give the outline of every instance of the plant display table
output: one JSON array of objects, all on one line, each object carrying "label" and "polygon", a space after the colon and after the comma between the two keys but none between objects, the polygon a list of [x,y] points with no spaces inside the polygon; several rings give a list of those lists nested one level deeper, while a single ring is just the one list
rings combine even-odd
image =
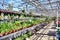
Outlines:
[{"label": "plant display table", "polygon": [[32,27],[21,30],[14,33],[12,33],[8,35],[1,37],[0,36],[0,40],[12,40],[10,39],[15,38],[21,35],[22,35],[27,32],[27,29],[29,31],[34,30],[37,26],[41,25],[39,24],[37,25],[36,25]]}]

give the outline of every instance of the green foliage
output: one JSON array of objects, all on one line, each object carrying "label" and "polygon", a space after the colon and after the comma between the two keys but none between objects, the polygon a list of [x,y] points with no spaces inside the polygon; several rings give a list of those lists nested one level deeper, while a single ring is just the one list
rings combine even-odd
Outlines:
[{"label": "green foliage", "polygon": [[29,20],[25,22],[16,21],[14,22],[8,22],[0,23],[0,33],[5,32],[9,32],[11,30],[17,30],[21,28],[26,28],[32,25],[41,23],[42,22],[44,21],[39,19],[34,20],[30,19],[32,20]]},{"label": "green foliage", "polygon": [[57,30],[57,32],[59,32],[60,34],[60,26]]},{"label": "green foliage", "polygon": [[32,32],[28,32],[28,33],[20,36],[14,39],[15,40],[23,40],[31,36],[32,34]]},{"label": "green foliage", "polygon": [[21,36],[14,39],[15,40],[23,40],[25,39]]}]

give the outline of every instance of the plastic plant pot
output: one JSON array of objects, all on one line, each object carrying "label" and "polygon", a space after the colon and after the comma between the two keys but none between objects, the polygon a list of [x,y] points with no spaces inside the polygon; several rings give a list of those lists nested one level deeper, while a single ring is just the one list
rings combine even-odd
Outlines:
[{"label": "plastic plant pot", "polygon": [[0,36],[4,36],[5,34],[5,30],[3,30],[0,32]]},{"label": "plastic plant pot", "polygon": [[12,30],[15,32],[16,32],[16,30]]},{"label": "plastic plant pot", "polygon": [[6,34],[4,33],[0,33],[0,37],[4,36]]},{"label": "plastic plant pot", "polygon": [[9,33],[10,34],[15,32],[15,30],[10,30]]},{"label": "plastic plant pot", "polygon": [[10,32],[6,32],[5,35],[8,35],[9,33]]},{"label": "plastic plant pot", "polygon": [[36,32],[36,30],[32,30],[32,33],[35,34]]},{"label": "plastic plant pot", "polygon": [[37,26],[35,30],[38,31],[41,29],[38,27]]}]

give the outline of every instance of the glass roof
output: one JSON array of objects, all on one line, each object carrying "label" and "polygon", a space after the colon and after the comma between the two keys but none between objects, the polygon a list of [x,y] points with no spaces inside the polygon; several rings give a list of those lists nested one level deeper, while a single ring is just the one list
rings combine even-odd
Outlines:
[{"label": "glass roof", "polygon": [[[60,0],[0,0],[0,9],[7,9],[7,8],[9,4],[14,8],[12,9],[17,11],[22,9],[29,10],[35,10],[36,8],[36,7],[32,5],[36,5],[32,3],[36,1],[39,2],[40,7],[41,5],[46,9],[48,10],[51,9],[57,9],[58,8],[58,4],[60,1]],[[27,1],[31,1],[32,2],[27,2]],[[25,3],[25,1],[26,1],[26,2]],[[38,3],[37,2],[37,4],[38,4]],[[38,7],[38,6],[37,5],[37,7]],[[41,8],[42,8],[43,7],[41,7]]]},{"label": "glass roof", "polygon": [[39,0],[39,2],[43,5],[45,5],[43,6],[47,9],[57,9],[58,7],[58,1],[60,0]]},{"label": "glass roof", "polygon": [[13,10],[17,10],[16,11],[23,9],[27,9],[25,8],[30,9],[34,9],[35,7],[34,6],[24,2],[21,0],[1,0],[0,3],[0,9],[7,9],[8,5],[11,4],[9,5],[13,6]]}]

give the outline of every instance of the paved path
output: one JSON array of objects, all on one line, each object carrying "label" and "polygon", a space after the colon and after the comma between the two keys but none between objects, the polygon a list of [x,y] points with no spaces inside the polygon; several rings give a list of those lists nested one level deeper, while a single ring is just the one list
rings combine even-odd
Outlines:
[{"label": "paved path", "polygon": [[39,30],[36,34],[36,35],[31,36],[29,39],[32,40],[57,40],[56,35],[55,37],[56,31],[54,24],[54,21],[52,21],[52,22],[43,28]]}]

